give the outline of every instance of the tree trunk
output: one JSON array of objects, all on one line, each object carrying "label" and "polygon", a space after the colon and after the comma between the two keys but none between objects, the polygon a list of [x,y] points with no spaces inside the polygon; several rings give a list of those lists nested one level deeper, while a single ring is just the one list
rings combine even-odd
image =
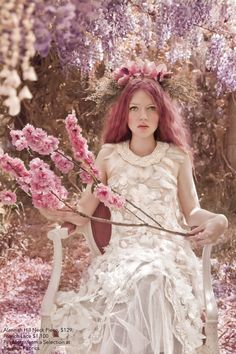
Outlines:
[{"label": "tree trunk", "polygon": [[227,134],[227,157],[229,162],[232,167],[236,170],[236,96],[234,93],[230,96],[229,103],[229,128]]}]

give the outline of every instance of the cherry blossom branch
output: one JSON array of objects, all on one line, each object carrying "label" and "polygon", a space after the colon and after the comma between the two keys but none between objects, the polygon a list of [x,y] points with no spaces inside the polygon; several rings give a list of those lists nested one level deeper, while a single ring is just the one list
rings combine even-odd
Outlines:
[{"label": "cherry blossom branch", "polygon": [[[81,134],[82,130],[78,124],[78,121],[74,113],[68,115],[65,121],[67,131],[72,148],[73,157],[66,156],[63,152],[58,149],[59,140],[53,136],[48,135],[42,128],[35,128],[31,125],[27,124],[21,131],[17,130],[11,132],[12,142],[18,150],[29,148],[43,155],[51,155],[51,158],[57,168],[63,173],[67,173],[74,168],[76,164],[83,172],[79,175],[84,183],[92,183],[92,191],[96,197],[108,207],[125,208],[128,212],[132,214],[143,223],[133,225],[139,225],[153,227],[144,221],[141,217],[136,215],[133,211],[125,207],[125,202],[132,206],[158,225],[157,229],[160,230],[176,234],[180,234],[181,233],[166,229],[151,216],[139,207],[109,186],[104,185],[100,180],[98,171],[94,164],[94,157],[93,153],[89,151],[86,139]],[[51,178],[53,173],[43,161],[39,159],[41,166],[35,166],[40,167],[39,170],[43,170],[50,178],[50,182],[56,183],[51,180],[59,178],[55,175]],[[68,204],[64,202],[65,196],[65,192],[62,199],[58,194],[57,190],[51,188],[49,193],[54,196],[65,205],[69,206],[72,211],[75,212]],[[35,194],[43,206],[45,204],[38,190]],[[48,192],[49,189],[43,183],[44,194]],[[54,204],[54,200],[50,200],[50,196],[48,196],[50,207]],[[88,166],[88,169],[81,165],[76,161],[79,161]],[[127,226],[131,226],[134,224],[123,224],[119,223],[119,225]],[[59,190],[64,187],[59,186]],[[100,220],[99,218],[91,220]],[[36,203],[39,208],[38,201]],[[40,187],[40,182],[38,182]]]},{"label": "cherry blossom branch", "polygon": [[[126,202],[131,205],[135,208],[141,212],[162,228],[162,225],[159,223],[151,216],[135,204],[126,198],[125,197]],[[90,175],[93,179],[96,184],[98,184],[102,182],[95,177],[91,172],[87,170],[83,167],[76,161],[73,159],[74,164]],[[63,152],[56,150],[58,153],[66,159],[70,160]],[[115,189],[111,188],[112,191],[122,197],[122,194],[116,191]],[[129,209],[126,209],[131,213],[133,212]],[[133,213],[137,218],[139,217],[137,215]],[[139,219],[143,221],[143,220],[139,218]]]},{"label": "cherry blossom branch", "polygon": [[[98,217],[91,216],[87,214],[82,212],[75,209],[69,204],[65,201],[61,200],[53,191],[50,192],[53,194],[70,209],[75,213],[78,214],[83,217],[95,221],[103,223],[117,225],[117,226],[136,227],[147,227],[172,234],[184,236],[190,236],[190,234],[181,232],[179,232],[167,229],[163,227],[158,227],[144,222],[139,224],[133,223],[125,223],[117,222],[102,218]],[[62,210],[60,210],[63,212],[66,212]]]}]

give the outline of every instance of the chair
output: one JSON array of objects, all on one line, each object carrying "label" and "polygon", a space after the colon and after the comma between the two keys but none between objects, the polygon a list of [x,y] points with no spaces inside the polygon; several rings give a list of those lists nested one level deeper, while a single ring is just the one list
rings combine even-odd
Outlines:
[{"label": "chair", "polygon": [[[58,290],[61,273],[62,263],[62,244],[61,240],[69,237],[67,229],[58,226],[48,232],[48,238],[52,241],[54,246],[53,267],[50,281],[41,306],[41,334],[47,334],[46,343],[39,344],[38,347],[37,354],[49,354],[58,346],[58,334],[52,327],[50,320],[50,314],[55,307],[54,300]],[[218,320],[218,313],[217,306],[212,287],[211,276],[211,265],[210,258],[212,247],[212,245],[207,245],[203,247],[202,259],[203,281],[205,312],[205,331],[206,339],[204,344],[198,349],[197,354],[220,354],[218,342],[217,328]],[[93,256],[96,256],[104,252],[103,249],[109,242],[111,233],[111,224],[102,224],[98,222],[90,221],[87,224],[79,228],[79,232],[85,235],[89,247]],[[101,202],[93,215],[93,216],[110,219],[110,210]]]}]

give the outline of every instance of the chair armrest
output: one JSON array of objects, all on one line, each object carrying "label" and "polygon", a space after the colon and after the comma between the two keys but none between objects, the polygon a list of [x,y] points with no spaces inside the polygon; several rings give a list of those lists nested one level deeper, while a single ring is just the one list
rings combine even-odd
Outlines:
[{"label": "chair armrest", "polygon": [[218,312],[217,305],[214,294],[212,286],[211,265],[210,257],[212,248],[212,244],[209,244],[204,246],[202,254],[202,262],[203,282],[204,302],[206,311],[207,321],[208,322],[217,322],[218,320]]},{"label": "chair armrest", "polygon": [[53,241],[54,250],[53,259],[53,266],[49,284],[43,299],[40,312],[41,316],[49,316],[53,310],[55,306],[54,304],[56,293],[58,290],[60,280],[62,265],[62,245],[61,240],[69,237],[67,228],[61,228],[60,226],[56,226],[55,228],[49,231],[47,235],[49,239]]},{"label": "chair armrest", "polygon": [[76,234],[83,234],[89,247],[92,254],[92,256],[96,256],[101,255],[101,253],[94,239],[92,228],[91,221],[88,221],[87,223],[82,226],[77,226],[75,230],[69,235]]}]

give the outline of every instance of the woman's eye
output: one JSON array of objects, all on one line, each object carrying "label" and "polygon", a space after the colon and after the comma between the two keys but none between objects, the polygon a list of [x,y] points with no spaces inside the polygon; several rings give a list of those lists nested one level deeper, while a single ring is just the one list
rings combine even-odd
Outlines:
[{"label": "woman's eye", "polygon": [[156,111],[156,106],[151,106],[147,108],[151,109],[149,110]]},{"label": "woman's eye", "polygon": [[136,111],[137,109],[137,107],[136,106],[132,106],[128,109],[131,111]]}]

